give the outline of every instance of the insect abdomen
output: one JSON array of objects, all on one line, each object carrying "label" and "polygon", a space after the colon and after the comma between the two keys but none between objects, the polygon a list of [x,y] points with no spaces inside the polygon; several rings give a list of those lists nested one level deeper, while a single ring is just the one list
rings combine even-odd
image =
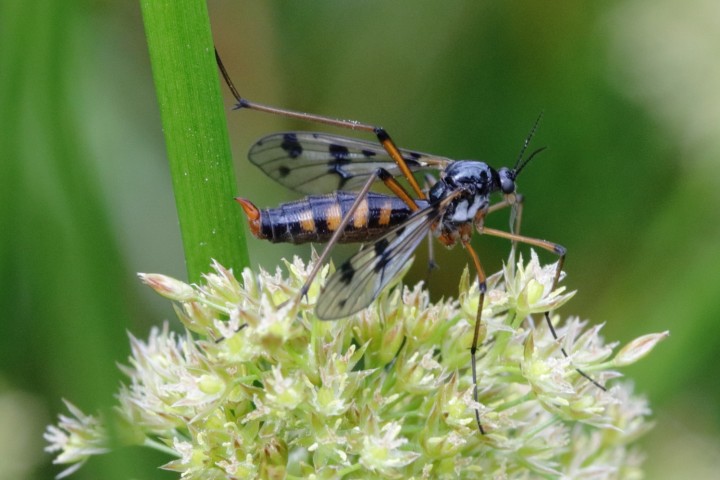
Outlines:
[{"label": "insect abdomen", "polygon": [[[298,244],[310,242],[324,243],[328,241],[337,229],[357,197],[357,193],[339,191],[334,193],[325,195],[309,196],[301,200],[282,204],[275,208],[260,210],[247,200],[238,199],[247,215],[252,234],[261,239],[266,239],[274,243],[284,242]],[[389,227],[400,224],[412,214],[412,210],[398,197],[369,192],[359,206],[338,240],[342,243],[362,242],[374,240],[387,232]],[[419,207],[425,206],[425,202],[419,201]]]}]

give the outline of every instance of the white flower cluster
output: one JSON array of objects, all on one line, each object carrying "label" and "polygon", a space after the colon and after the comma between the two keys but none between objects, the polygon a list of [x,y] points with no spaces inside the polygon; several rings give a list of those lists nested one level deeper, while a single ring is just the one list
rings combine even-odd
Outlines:
[{"label": "white flower cluster", "polygon": [[[202,285],[189,285],[161,275],[141,275],[142,280],[163,295],[177,302],[176,311],[187,333],[180,336],[167,328],[153,329],[147,342],[131,337],[132,355],[124,370],[130,381],[118,393],[117,426],[133,431],[124,438],[171,453],[175,458],[163,467],[181,473],[182,478],[449,478],[555,476],[604,478],[631,477],[639,472],[640,457],[630,444],[650,428],[645,400],[632,396],[628,384],[615,383],[606,392],[579,374],[578,368],[602,385],[620,374],[611,369],[637,361],[668,334],[651,334],[632,342],[613,357],[613,345],[604,345],[597,328],[575,318],[563,322],[553,317],[559,340],[554,339],[541,313],[561,307],[573,294],[551,289],[555,266],[541,267],[534,253],[527,265],[520,260],[489,279],[483,319],[483,342],[477,353],[479,402],[473,401],[468,349],[472,338],[479,293],[466,271],[461,281],[459,299],[431,303],[423,286],[396,288],[383,294],[371,307],[347,320],[326,323],[315,318],[312,309],[328,269],[324,269],[304,300],[294,301],[310,268],[297,259],[286,267],[290,274],[243,271],[241,282],[217,263]],[[56,463],[71,464],[70,472],[91,456],[105,452],[107,439],[103,423],[68,404],[72,417],[61,416],[58,425],[47,429],[48,451],[59,451]],[[473,418],[477,407],[487,435],[480,434]]]}]

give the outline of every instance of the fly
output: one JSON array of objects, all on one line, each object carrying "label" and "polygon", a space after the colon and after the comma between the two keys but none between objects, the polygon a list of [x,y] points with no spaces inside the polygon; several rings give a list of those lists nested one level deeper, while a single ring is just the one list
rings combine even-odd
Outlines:
[{"label": "fly", "polygon": [[[304,132],[274,133],[259,140],[250,148],[249,159],[268,176],[288,188],[307,196],[301,200],[262,210],[243,197],[237,199],[248,218],[251,234],[273,242],[325,242],[326,246],[300,291],[300,298],[304,296],[335,244],[346,242],[370,243],[340,265],[321,290],[315,309],[316,316],[323,320],[335,320],[347,317],[368,307],[405,266],[420,242],[431,232],[446,248],[461,244],[470,257],[476,271],[480,294],[472,344],[470,349],[474,401],[478,401],[476,358],[486,287],[486,276],[479,257],[470,243],[473,231],[541,248],[559,256],[552,286],[554,291],[559,281],[567,250],[559,244],[518,234],[522,198],[516,191],[516,178],[542,148],[525,157],[526,150],[539,122],[539,117],[525,140],[514,166],[496,169],[481,161],[460,160],[399,148],[383,128],[355,121],[338,119],[258,104],[239,96],[216,51],[217,63],[227,84],[237,101],[237,109],[249,109],[374,134],[378,142],[373,142],[324,133]],[[507,207],[512,209],[511,232],[486,227],[483,222],[488,214]],[[437,181],[426,191],[420,188],[413,172],[429,170],[438,172]],[[371,186],[379,179],[389,188],[393,195],[370,192]],[[480,432],[485,434],[479,411],[475,408],[475,419]],[[602,390],[606,389],[581,370],[576,371]],[[549,312],[545,312],[545,318],[555,340],[557,336],[550,319]],[[395,177],[403,177],[410,186],[411,194]],[[491,196],[501,194],[502,200],[491,204]]]}]

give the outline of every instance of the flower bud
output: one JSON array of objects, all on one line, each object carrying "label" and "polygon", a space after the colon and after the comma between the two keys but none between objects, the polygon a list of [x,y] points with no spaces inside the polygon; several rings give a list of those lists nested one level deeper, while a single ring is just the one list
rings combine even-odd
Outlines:
[{"label": "flower bud", "polygon": [[188,301],[195,298],[195,293],[193,287],[183,282],[168,276],[160,274],[152,274],[138,273],[138,276],[142,282],[154,289],[157,293],[166,298],[177,301]]},{"label": "flower bud", "polygon": [[665,332],[649,334],[639,337],[631,342],[621,349],[612,361],[613,366],[617,367],[629,365],[636,362],[645,356],[662,340],[663,340],[669,336],[669,331],[663,331]]}]

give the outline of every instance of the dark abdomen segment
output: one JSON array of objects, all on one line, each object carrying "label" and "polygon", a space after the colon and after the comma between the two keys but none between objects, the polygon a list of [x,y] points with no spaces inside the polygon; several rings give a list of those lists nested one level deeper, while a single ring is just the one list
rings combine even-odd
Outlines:
[{"label": "dark abdomen segment", "polygon": [[[309,196],[301,200],[282,204],[275,208],[259,210],[246,199],[238,199],[247,215],[251,230],[256,237],[276,243],[283,242],[298,244],[310,242],[326,243],[338,228],[357,197],[357,193],[339,191],[332,194]],[[338,240],[342,243],[365,242],[378,238],[392,227],[402,223],[412,214],[412,210],[401,200],[394,196],[369,192],[359,206]],[[417,201],[421,209],[426,206],[426,201]]]}]

